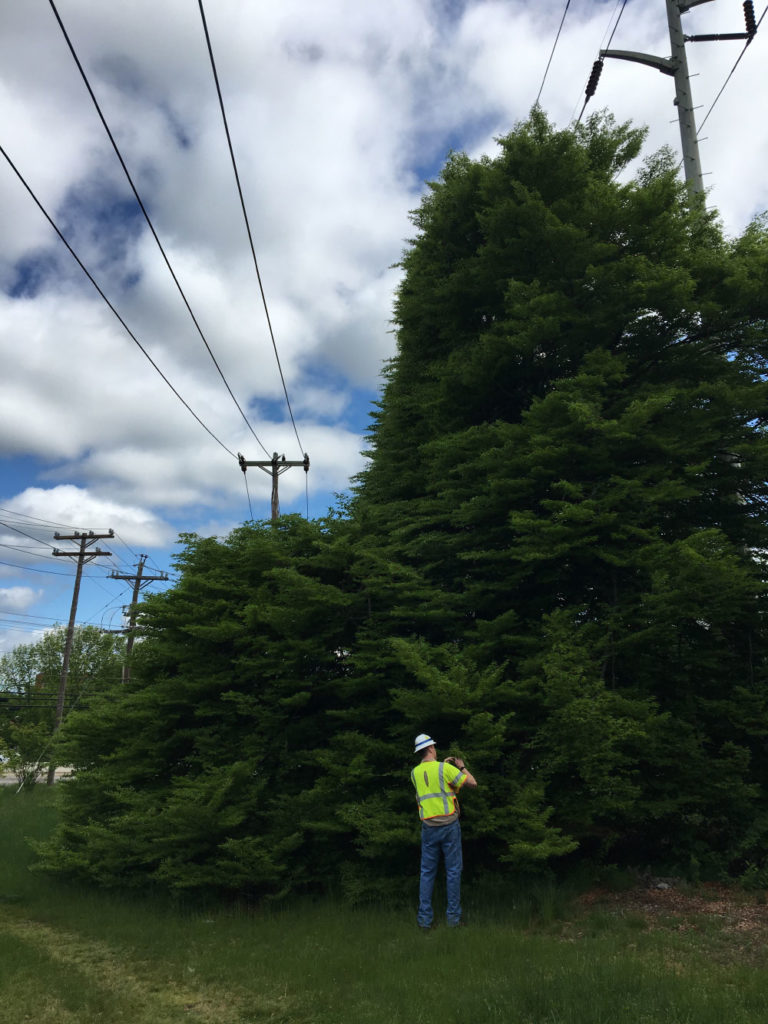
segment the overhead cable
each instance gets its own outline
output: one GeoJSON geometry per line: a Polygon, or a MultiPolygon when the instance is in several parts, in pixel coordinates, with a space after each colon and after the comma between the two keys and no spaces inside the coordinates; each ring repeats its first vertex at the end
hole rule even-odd
{"type": "Polygon", "coordinates": [[[565,7],[549,58],[544,73],[534,106],[538,106],[543,89],[561,33],[571,0],[566,0],[565,7]]]}
{"type": "Polygon", "coordinates": [[[61,527],[69,529],[78,529],[70,524],[65,524],[36,517],[28,514],[5,508],[0,507],[0,512],[16,516],[24,520],[31,520],[48,525],[61,527]]]}
{"type": "Polygon", "coordinates": [[[54,570],[41,569],[31,566],[26,566],[5,561],[0,561],[0,565],[19,569],[25,571],[31,571],[41,573],[74,577],[76,573],[59,572],[54,570]]]}
{"type": "Polygon", "coordinates": [[[213,432],[194,411],[172,384],[152,358],[149,353],[130,329],[81,260],[35,194],[4,148],[0,144],[0,152],[39,209],[101,297],[128,334],[156,371],[179,400],[201,426],[232,458],[237,459],[237,455],[228,448],[213,432]]]}
{"type": "Polygon", "coordinates": [[[13,545],[4,543],[0,543],[0,547],[24,553],[32,557],[44,557],[53,558],[53,556],[33,549],[27,546],[13,545]]]}
{"type": "Polygon", "coordinates": [[[206,338],[166,253],[146,208],[140,196],[95,95],[85,71],[80,61],[53,0],[49,0],[50,5],[97,112],[127,179],[135,198],[189,314],[222,380],[246,425],[264,452],[269,454],[259,438],[234,394],[206,338]]]}
{"type": "MultiPolygon", "coordinates": [[[[26,526],[32,524],[25,522],[28,520],[48,526],[61,527],[78,533],[83,528],[69,524],[65,524],[60,522],[48,520],[0,507],[0,513],[18,517],[22,524],[26,526]]],[[[115,532],[114,536],[130,553],[135,558],[137,556],[122,538],[115,532]]],[[[113,554],[112,558],[123,564],[129,564],[126,559],[119,555],[113,554]]],[[[12,529],[16,529],[13,525],[4,519],[0,519],[0,526],[6,526],[12,529]]],[[[32,539],[36,539],[39,543],[51,546],[49,541],[43,541],[33,537],[29,534],[24,534],[32,539]]],[[[14,547],[10,545],[0,545],[1,546],[14,547]]],[[[17,529],[15,532],[24,532],[17,529]]],[[[18,550],[24,550],[17,547],[18,550]]]]}
{"type": "Polygon", "coordinates": [[[252,234],[246,208],[225,109],[202,0],[198,0],[199,7],[220,108],[236,183],[259,287],[268,327],[289,414],[300,450],[303,455],[304,449],[301,443],[288,394],[286,383],[278,352],[277,346],[255,250],[252,234]]]}
{"type": "Polygon", "coordinates": [[[249,510],[249,519],[253,521],[253,512],[248,482],[247,477],[247,473],[244,472],[243,474],[249,510]]]}
{"type": "MultiPolygon", "coordinates": [[[[603,59],[600,55],[593,65],[587,84],[585,91],[585,97],[581,112],[575,124],[580,123],[588,103],[591,98],[595,93],[603,67],[603,59]]],[[[627,4],[628,0],[623,0],[619,13],[609,37],[606,47],[601,49],[609,49],[627,4]]]]}
{"type": "MultiPolygon", "coordinates": [[[[37,544],[42,545],[46,545],[52,548],[51,544],[23,530],[16,526],[1,520],[0,521],[0,525],[24,536],[32,540],[37,544]]],[[[54,556],[46,556],[50,558],[54,556]]]]}
{"type": "Polygon", "coordinates": [[[622,16],[626,7],[628,0],[623,0],[622,6],[612,30],[607,43],[604,49],[609,49],[612,41],[617,29],[622,16]]]}
{"type": "MultiPolygon", "coordinates": [[[[747,41],[715,98],[698,128],[697,134],[697,138],[729,82],[752,40],[754,32],[747,41]]],[[[764,18],[768,10],[767,4],[755,27],[755,32],[764,18]]]]}

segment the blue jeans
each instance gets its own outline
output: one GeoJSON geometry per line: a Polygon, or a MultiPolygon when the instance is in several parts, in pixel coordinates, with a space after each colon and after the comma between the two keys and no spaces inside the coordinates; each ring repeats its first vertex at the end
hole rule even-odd
{"type": "Polygon", "coordinates": [[[460,822],[457,820],[449,825],[432,827],[422,824],[422,842],[419,905],[417,919],[419,927],[429,927],[433,920],[432,897],[441,851],[445,862],[446,878],[447,904],[446,918],[449,926],[459,925],[461,918],[460,890],[461,886],[462,854],[460,822]]]}

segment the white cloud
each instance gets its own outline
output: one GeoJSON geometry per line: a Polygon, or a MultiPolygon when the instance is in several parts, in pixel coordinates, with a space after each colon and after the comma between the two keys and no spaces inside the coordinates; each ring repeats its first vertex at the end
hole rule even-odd
{"type": "Polygon", "coordinates": [[[111,500],[98,497],[79,487],[71,485],[60,485],[49,489],[34,487],[28,488],[7,502],[14,512],[38,520],[44,520],[51,523],[78,524],[75,528],[81,531],[107,532],[110,528],[130,545],[155,547],[169,543],[175,535],[174,531],[156,515],[143,508],[120,504],[111,500]]]}
{"type": "MultiPolygon", "coordinates": [[[[282,0],[278,5],[219,0],[206,13],[255,247],[279,354],[302,445],[311,455],[310,500],[344,490],[359,468],[368,411],[360,396],[375,392],[383,362],[393,354],[392,302],[401,275],[395,265],[412,230],[407,213],[419,204],[424,175],[434,176],[449,148],[495,153],[494,139],[527,115],[538,90],[564,6],[555,0],[391,0],[385,5],[346,0],[282,0]]],[[[131,193],[48,4],[0,4],[0,108],[5,148],[161,371],[231,454],[202,429],[143,356],[65,250],[12,172],[0,158],[0,358],[0,445],[7,505],[44,519],[117,530],[130,544],[164,546],[178,529],[231,524],[246,516],[245,491],[235,452],[256,460],[264,455],[229,395],[141,218],[130,215],[131,193]]],[[[133,0],[129,5],[67,0],[61,15],[192,308],[230,387],[266,450],[299,457],[248,244],[198,11],[188,0],[133,0]]],[[[762,27],[707,122],[701,152],[711,196],[731,234],[768,203],[765,56],[767,31],[762,27]]],[[[571,6],[542,93],[542,104],[561,127],[581,110],[585,79],[616,18],[617,5],[594,1],[571,6]]],[[[671,79],[648,68],[608,59],[589,111],[608,106],[619,119],[650,124],[648,150],[679,145],[671,79]]],[[[667,55],[669,48],[664,7],[656,0],[637,0],[624,9],[612,46],[667,55]]],[[[689,46],[694,95],[702,119],[736,59],[742,43],[702,43],[689,46]]],[[[684,18],[687,33],[740,30],[740,4],[698,4],[684,18]]],[[[300,469],[281,476],[281,504],[300,508],[306,482],[300,469]]],[[[250,470],[248,480],[257,517],[269,511],[269,477],[250,470]]]]}
{"type": "Polygon", "coordinates": [[[21,613],[25,612],[36,603],[42,595],[44,591],[26,586],[14,586],[0,589],[0,612],[6,612],[21,613]]]}

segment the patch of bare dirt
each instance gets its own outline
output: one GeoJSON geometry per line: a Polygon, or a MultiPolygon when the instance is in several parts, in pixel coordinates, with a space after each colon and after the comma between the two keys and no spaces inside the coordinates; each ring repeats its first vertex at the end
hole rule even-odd
{"type": "Polygon", "coordinates": [[[606,889],[594,889],[582,895],[578,901],[583,908],[597,907],[635,913],[647,918],[650,923],[671,918],[685,919],[706,917],[719,920],[724,926],[739,931],[768,931],[768,904],[765,892],[752,893],[719,884],[705,884],[695,887],[665,881],[637,887],[623,892],[612,892],[606,889]]]}
{"type": "Polygon", "coordinates": [[[765,892],[749,892],[719,884],[704,884],[694,887],[675,880],[651,881],[622,893],[598,888],[583,894],[578,902],[582,911],[601,910],[619,916],[641,918],[646,929],[698,935],[695,944],[718,961],[747,963],[756,966],[765,966],[768,946],[768,905],[765,892]]]}

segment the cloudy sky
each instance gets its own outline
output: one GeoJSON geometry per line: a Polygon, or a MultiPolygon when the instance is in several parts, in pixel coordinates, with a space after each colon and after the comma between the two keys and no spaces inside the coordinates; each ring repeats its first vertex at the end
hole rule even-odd
{"type": "MultiPolygon", "coordinates": [[[[222,535],[250,516],[269,517],[270,479],[256,467],[246,474],[251,508],[236,453],[256,461],[277,452],[294,461],[310,454],[311,473],[293,467],[280,477],[281,509],[321,516],[362,466],[360,451],[382,364],[395,350],[390,320],[397,261],[411,229],[407,216],[451,149],[494,154],[494,139],[527,115],[543,83],[541,105],[561,128],[579,114],[592,63],[615,29],[612,47],[670,56],[665,0],[571,0],[548,74],[544,74],[566,3],[554,0],[208,0],[205,13],[271,324],[295,425],[291,421],[248,241],[197,0],[56,0],[56,9],[199,327],[195,325],[137,204],[49,0],[0,3],[0,172],[0,652],[37,638],[45,627],[68,619],[75,563],[50,552],[74,548],[52,534],[114,529],[116,537],[86,569],[78,619],[117,629],[130,590],[109,572],[130,573],[143,552],[153,573],[167,568],[180,531],[222,535]],[[122,319],[124,327],[53,230],[20,175],[122,319]]],[[[702,127],[701,157],[710,199],[732,236],[768,206],[767,20],[702,127]]],[[[672,79],[646,67],[609,59],[589,110],[605,107],[650,129],[647,151],[679,143],[672,79]]],[[[742,50],[742,42],[690,43],[687,55],[701,124],[742,50]]],[[[683,16],[687,34],[742,31],[741,0],[711,0],[683,16]]]]}

